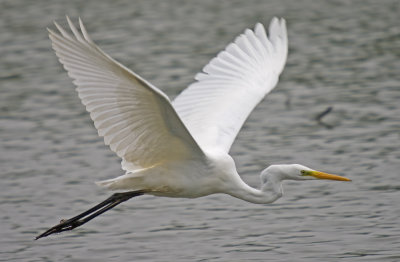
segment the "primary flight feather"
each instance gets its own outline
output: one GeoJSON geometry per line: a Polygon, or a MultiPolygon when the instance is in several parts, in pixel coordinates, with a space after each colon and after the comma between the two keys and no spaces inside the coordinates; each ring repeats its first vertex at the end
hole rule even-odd
{"type": "Polygon", "coordinates": [[[70,27],[75,37],[71,36],[56,23],[61,35],[49,30],[53,48],[70,77],[73,78],[80,98],[92,118],[100,136],[104,136],[104,141],[117,155],[123,159],[123,168],[128,171],[134,166],[140,168],[147,168],[158,164],[169,159],[183,157],[187,152],[201,154],[201,150],[184,125],[165,94],[142,78],[113,59],[101,50],[89,37],[80,19],[81,35],[68,17],[67,18],[70,27]]]}
{"type": "Polygon", "coordinates": [[[273,165],[261,171],[261,189],[256,189],[248,186],[237,173],[234,161],[228,153],[234,140],[245,120],[254,108],[275,86],[286,62],[288,46],[285,19],[273,18],[269,26],[268,35],[262,24],[258,23],[253,30],[247,29],[206,65],[200,73],[196,75],[195,82],[186,89],[171,103],[166,95],[147,81],[110,57],[91,40],[80,18],[79,21],[80,32],[67,16],[68,22],[72,35],[56,23],[59,34],[49,29],[49,35],[56,54],[76,86],[79,96],[90,115],[99,134],[115,153],[122,158],[122,168],[126,171],[124,175],[97,183],[110,190],[123,190],[128,192],[116,193],[101,203],[86,211],[51,228],[37,237],[39,238],[78,227],[119,204],[135,196],[146,194],[158,196],[192,198],[217,193],[225,193],[253,203],[270,203],[282,196],[282,181],[286,179],[299,180],[324,179],[351,181],[347,178],[320,172],[298,164],[282,165],[273,165]]]}
{"type": "Polygon", "coordinates": [[[247,29],[244,34],[237,37],[234,42],[230,44],[204,67],[202,73],[197,74],[196,81],[181,93],[173,102],[174,107],[195,139],[203,147],[215,147],[228,152],[236,136],[247,117],[258,103],[276,86],[278,79],[286,61],[288,47],[285,20],[274,18],[270,25],[268,39],[263,24],[257,24],[254,31],[247,29]]]}

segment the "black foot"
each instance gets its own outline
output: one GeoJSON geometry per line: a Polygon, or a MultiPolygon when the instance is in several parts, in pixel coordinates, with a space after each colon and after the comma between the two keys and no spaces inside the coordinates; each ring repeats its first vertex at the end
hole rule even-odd
{"type": "Polygon", "coordinates": [[[146,192],[142,190],[132,191],[120,193],[116,193],[104,201],[88,210],[74,217],[67,220],[61,220],[59,224],[49,229],[35,238],[36,240],[40,238],[48,236],[55,233],[59,233],[65,231],[71,230],[84,224],[103,213],[113,208],[121,203],[126,201],[133,197],[142,195],[146,192]]]}

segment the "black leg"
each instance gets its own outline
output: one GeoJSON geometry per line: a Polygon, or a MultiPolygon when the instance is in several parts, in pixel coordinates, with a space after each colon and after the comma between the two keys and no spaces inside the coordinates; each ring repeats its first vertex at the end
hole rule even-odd
{"type": "Polygon", "coordinates": [[[133,197],[139,196],[144,194],[146,192],[143,190],[139,190],[137,191],[132,191],[120,193],[116,193],[102,202],[88,210],[78,215],[67,220],[63,220],[57,225],[49,229],[36,237],[36,240],[40,238],[48,236],[55,233],[59,233],[65,231],[71,230],[84,224],[103,213],[113,208],[121,203],[126,201],[133,197]]]}

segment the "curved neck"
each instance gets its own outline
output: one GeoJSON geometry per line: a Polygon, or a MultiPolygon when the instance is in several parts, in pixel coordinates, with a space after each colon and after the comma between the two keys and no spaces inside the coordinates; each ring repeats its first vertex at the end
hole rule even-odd
{"type": "Polygon", "coordinates": [[[239,179],[235,181],[235,186],[230,190],[228,194],[232,196],[252,203],[261,204],[266,204],[271,203],[275,201],[281,197],[283,193],[282,186],[282,180],[280,177],[269,174],[268,177],[267,182],[262,184],[261,190],[252,187],[248,185],[238,176],[239,179]]]}

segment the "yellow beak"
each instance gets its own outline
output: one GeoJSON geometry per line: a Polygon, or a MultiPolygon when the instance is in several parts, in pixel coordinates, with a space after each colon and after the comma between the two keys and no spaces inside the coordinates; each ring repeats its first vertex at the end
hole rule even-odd
{"type": "Polygon", "coordinates": [[[330,174],[318,171],[309,171],[305,174],[320,179],[336,180],[343,181],[351,181],[351,179],[342,176],[330,174]]]}

